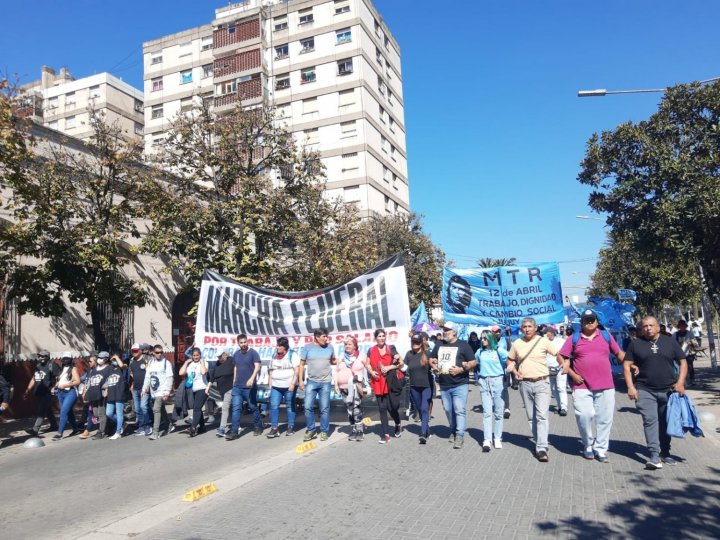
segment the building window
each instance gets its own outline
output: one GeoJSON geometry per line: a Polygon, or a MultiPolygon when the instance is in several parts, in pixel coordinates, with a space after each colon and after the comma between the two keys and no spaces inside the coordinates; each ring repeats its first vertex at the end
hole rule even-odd
{"type": "Polygon", "coordinates": [[[387,113],[385,110],[382,106],[379,106],[379,113],[381,122],[386,123],[387,113]]]}
{"type": "Polygon", "coordinates": [[[237,91],[237,80],[233,80],[231,81],[227,81],[218,85],[217,90],[218,88],[218,95],[226,95],[237,91]]]}
{"type": "Polygon", "coordinates": [[[203,108],[207,109],[211,107],[213,103],[214,95],[213,91],[208,91],[210,92],[206,92],[201,95],[202,104],[203,108]]]}
{"type": "Polygon", "coordinates": [[[285,58],[288,56],[288,44],[286,44],[275,47],[275,52],[276,54],[275,59],[277,60],[285,58]]]}
{"type": "Polygon", "coordinates": [[[350,6],[348,0],[335,0],[335,14],[337,15],[349,12],[350,10],[350,6]]]}
{"type": "Polygon", "coordinates": [[[392,117],[389,117],[389,128],[392,133],[395,133],[395,122],[392,117]]]}
{"type": "Polygon", "coordinates": [[[314,51],[315,46],[314,41],[314,37],[311,37],[300,41],[301,49],[300,54],[306,53],[314,51]]]}
{"type": "Polygon", "coordinates": [[[342,76],[350,74],[353,72],[353,64],[352,59],[347,59],[338,61],[337,66],[338,64],[338,75],[342,76]]]}
{"type": "Polygon", "coordinates": [[[312,23],[314,19],[312,11],[312,8],[311,8],[298,11],[299,19],[299,25],[302,25],[312,23]]]}
{"type": "Polygon", "coordinates": [[[388,213],[392,213],[393,206],[392,201],[389,197],[390,196],[385,195],[384,197],[385,201],[385,208],[388,213]]]}
{"type": "Polygon", "coordinates": [[[65,103],[66,107],[71,108],[75,106],[76,104],[76,99],[74,91],[69,93],[65,95],[65,103]]]}
{"type": "Polygon", "coordinates": [[[383,136],[381,136],[381,149],[385,152],[387,153],[387,145],[388,147],[387,139],[383,136]]]}
{"type": "Polygon", "coordinates": [[[397,190],[398,189],[397,182],[398,178],[397,175],[393,174],[392,177],[392,187],[397,190]]]}
{"type": "Polygon", "coordinates": [[[350,27],[345,29],[341,29],[336,32],[336,44],[340,44],[347,43],[352,41],[352,36],[350,27]]]}
{"type": "Polygon", "coordinates": [[[164,113],[163,112],[163,105],[157,105],[152,107],[151,112],[151,119],[158,119],[163,118],[164,113]]]}
{"type": "Polygon", "coordinates": [[[393,105],[393,96],[392,92],[388,89],[387,94],[387,100],[389,105],[393,105]]]}
{"type": "Polygon", "coordinates": [[[157,77],[159,78],[154,78],[151,80],[152,88],[152,92],[158,91],[162,91],[163,89],[163,81],[162,77],[157,77]]]}
{"type": "Polygon", "coordinates": [[[180,106],[180,108],[181,112],[185,112],[189,111],[193,109],[193,101],[192,97],[188,97],[190,98],[185,98],[181,99],[180,106]]]}
{"type": "Polygon", "coordinates": [[[208,64],[203,66],[202,67],[202,77],[203,79],[208,78],[213,76],[213,64],[208,64]]]}
{"type": "Polygon", "coordinates": [[[380,26],[379,22],[375,19],[374,20],[374,28],[375,34],[379,36],[380,34],[380,26]]]}
{"type": "Polygon", "coordinates": [[[303,115],[314,114],[318,112],[318,103],[317,98],[310,98],[302,101],[302,109],[303,115]]]}
{"type": "Polygon", "coordinates": [[[211,49],[213,45],[213,41],[212,37],[203,37],[201,41],[201,50],[204,51],[211,49]]]}
{"type": "Polygon", "coordinates": [[[315,82],[316,78],[315,67],[310,67],[312,68],[307,68],[301,72],[301,84],[305,84],[315,82]]]}
{"type": "Polygon", "coordinates": [[[192,54],[192,50],[191,47],[192,43],[190,42],[184,42],[186,43],[181,43],[179,46],[179,58],[187,57],[188,56],[192,54]]]}
{"type": "Polygon", "coordinates": [[[163,60],[162,53],[152,53],[151,56],[151,65],[160,64],[163,60]]]}
{"type": "Polygon", "coordinates": [[[387,184],[388,182],[389,185],[392,174],[390,170],[387,166],[383,165],[383,179],[387,184]]]}
{"type": "Polygon", "coordinates": [[[341,134],[342,138],[346,138],[353,137],[357,134],[357,128],[356,121],[355,120],[351,121],[343,122],[340,124],[341,134]]]}
{"type": "Polygon", "coordinates": [[[384,38],[384,45],[387,51],[389,48],[390,42],[388,37],[386,35],[384,38]]]}
{"type": "Polygon", "coordinates": [[[359,170],[359,161],[357,152],[352,152],[354,153],[342,154],[342,172],[344,173],[359,170]]]}
{"type": "Polygon", "coordinates": [[[345,203],[349,203],[360,202],[360,186],[351,186],[343,188],[343,197],[345,203]]]}
{"type": "Polygon", "coordinates": [[[136,122],[134,124],[134,130],[135,134],[142,135],[143,135],[144,130],[143,128],[143,124],[136,122]]]}
{"type": "Polygon", "coordinates": [[[396,154],[396,149],[394,146],[390,145],[390,152],[391,158],[393,161],[397,161],[396,154]]]}
{"type": "Polygon", "coordinates": [[[383,57],[381,52],[379,48],[376,47],[376,60],[382,67],[383,63],[383,57]]]}
{"type": "Polygon", "coordinates": [[[65,127],[66,129],[70,129],[76,127],[76,117],[74,116],[70,116],[65,119],[65,127]]]}
{"type": "Polygon", "coordinates": [[[306,144],[308,145],[319,144],[319,132],[318,128],[313,128],[304,130],[305,140],[306,144]]]}
{"type": "Polygon", "coordinates": [[[56,96],[48,99],[47,104],[48,102],[47,108],[50,109],[56,109],[58,106],[58,97],[56,96]]]}
{"type": "Polygon", "coordinates": [[[290,80],[289,76],[282,76],[284,77],[280,77],[276,78],[275,89],[278,90],[282,90],[290,88],[290,80]]]}
{"type": "Polygon", "coordinates": [[[274,25],[274,31],[280,31],[285,30],[288,28],[287,17],[285,16],[280,16],[282,17],[277,17],[273,19],[274,25]]]}
{"type": "Polygon", "coordinates": [[[59,121],[55,120],[50,122],[47,124],[47,127],[51,129],[58,130],[58,122],[59,121]]]}
{"type": "Polygon", "coordinates": [[[89,99],[92,99],[99,98],[101,94],[99,85],[96,85],[89,88],[89,99]]]}
{"type": "Polygon", "coordinates": [[[350,89],[339,92],[339,107],[349,106],[355,104],[355,89],[350,89]]]}
{"type": "Polygon", "coordinates": [[[164,138],[161,134],[161,136],[157,136],[152,139],[152,146],[155,147],[161,146],[164,140],[164,138]]]}
{"type": "Polygon", "coordinates": [[[181,83],[182,84],[187,84],[192,82],[192,70],[188,70],[180,73],[181,83]]]}
{"type": "Polygon", "coordinates": [[[143,113],[144,111],[144,105],[142,101],[136,99],[134,105],[134,109],[136,112],[143,113]]]}

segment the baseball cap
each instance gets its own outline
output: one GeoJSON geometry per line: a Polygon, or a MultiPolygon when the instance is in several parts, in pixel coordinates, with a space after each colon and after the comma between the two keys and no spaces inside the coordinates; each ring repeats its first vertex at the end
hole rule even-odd
{"type": "Polygon", "coordinates": [[[427,332],[421,331],[423,332],[419,332],[419,334],[424,340],[428,340],[429,338],[429,334],[427,332]]]}
{"type": "Polygon", "coordinates": [[[67,351],[65,351],[64,353],[63,351],[61,358],[73,358],[73,354],[71,352],[67,351]]]}
{"type": "Polygon", "coordinates": [[[137,343],[133,343],[131,347],[131,350],[141,350],[141,344],[137,343]]]}
{"type": "Polygon", "coordinates": [[[109,353],[106,351],[102,351],[98,353],[97,357],[106,359],[110,357],[109,353]]]}
{"type": "Polygon", "coordinates": [[[500,327],[496,325],[494,325],[489,329],[493,332],[497,332],[501,331],[500,327]]]}
{"type": "Polygon", "coordinates": [[[423,339],[421,335],[416,333],[417,334],[412,335],[411,338],[411,342],[417,344],[422,343],[423,339]]]}
{"type": "Polygon", "coordinates": [[[50,357],[50,352],[46,350],[42,350],[38,352],[38,356],[49,357],[50,357]]]}
{"type": "Polygon", "coordinates": [[[458,328],[458,327],[457,323],[451,322],[446,322],[445,324],[444,322],[443,328],[446,330],[452,330],[457,332],[458,328]]]}
{"type": "Polygon", "coordinates": [[[581,320],[592,318],[598,319],[597,313],[593,310],[588,308],[584,310],[581,314],[581,320]]]}

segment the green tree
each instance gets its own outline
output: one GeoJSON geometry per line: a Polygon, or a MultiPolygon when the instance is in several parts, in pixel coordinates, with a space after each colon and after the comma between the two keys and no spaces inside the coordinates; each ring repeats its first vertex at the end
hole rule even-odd
{"type": "Polygon", "coordinates": [[[428,307],[440,303],[442,288],[442,272],[446,262],[445,254],[432,241],[430,235],[423,231],[422,216],[412,213],[383,216],[373,216],[367,221],[368,237],[375,248],[374,253],[375,259],[369,267],[391,256],[399,253],[403,255],[407,278],[410,307],[413,311],[423,300],[428,307]]]}
{"type": "Polygon", "coordinates": [[[169,257],[169,264],[183,273],[191,287],[197,285],[205,269],[212,269],[247,282],[274,288],[307,290],[352,277],[364,265],[366,244],[355,208],[323,197],[325,182],[323,168],[317,153],[298,148],[291,134],[269,105],[249,110],[240,106],[220,116],[204,106],[175,120],[159,160],[163,168],[176,174],[173,178],[158,179],[146,193],[147,215],[154,225],[143,244],[143,250],[169,257]]]}
{"type": "Polygon", "coordinates": [[[632,251],[635,240],[626,236],[621,236],[616,232],[611,232],[606,246],[600,250],[598,263],[595,272],[591,277],[592,284],[588,296],[605,296],[614,298],[618,289],[627,288],[637,292],[637,300],[633,302],[638,308],[639,313],[658,313],[666,305],[686,305],[700,298],[700,287],[696,275],[688,271],[682,259],[674,258],[669,260],[651,259],[629,256],[632,251]]]}
{"type": "Polygon", "coordinates": [[[709,86],[697,83],[669,88],[663,96],[658,111],[647,120],[638,123],[628,122],[611,131],[595,134],[589,140],[578,180],[593,187],[589,201],[591,208],[608,214],[608,223],[622,240],[628,242],[626,259],[640,259],[647,266],[659,261],[674,261],[670,266],[680,265],[685,269],[682,275],[672,272],[664,277],[669,286],[681,288],[683,282],[695,279],[699,264],[703,269],[712,301],[716,309],[720,308],[720,93],[720,81],[709,86]]]}
{"type": "Polygon", "coordinates": [[[34,147],[30,124],[15,120],[18,100],[4,99],[0,104],[3,121],[3,139],[15,141],[14,145],[3,146],[23,159],[14,167],[5,165],[6,155],[3,150],[2,181],[4,189],[2,204],[11,220],[0,231],[0,253],[13,264],[5,267],[8,297],[15,299],[19,313],[31,313],[41,316],[58,316],[65,312],[64,294],[72,301],[85,304],[93,322],[96,346],[107,346],[101,327],[98,306],[104,304],[114,311],[130,306],[143,305],[146,297],[143,285],[123,275],[127,243],[137,234],[134,205],[129,197],[138,189],[142,181],[136,164],[140,154],[139,146],[127,142],[118,126],[107,124],[99,114],[90,109],[89,118],[94,134],[88,143],[63,144],[39,143],[34,147]]]}
{"type": "Polygon", "coordinates": [[[477,261],[478,266],[482,268],[492,268],[502,266],[512,266],[516,264],[517,260],[514,256],[511,258],[482,258],[477,261]]]}

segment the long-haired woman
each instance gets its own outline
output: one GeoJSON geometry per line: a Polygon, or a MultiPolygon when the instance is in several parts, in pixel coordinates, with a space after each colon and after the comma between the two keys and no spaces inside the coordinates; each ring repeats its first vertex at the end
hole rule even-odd
{"type": "Polygon", "coordinates": [[[502,447],[503,417],[505,404],[502,396],[506,362],[508,353],[504,348],[499,348],[494,334],[489,331],[483,331],[481,335],[481,348],[476,352],[475,357],[479,364],[480,388],[483,410],[483,418],[484,426],[483,430],[484,440],[482,447],[484,452],[489,452],[494,441],[494,446],[497,450],[502,447]]]}
{"type": "Polygon", "coordinates": [[[410,382],[410,395],[417,410],[419,411],[421,420],[421,430],[419,440],[419,444],[426,444],[429,434],[429,429],[430,407],[432,400],[434,385],[430,359],[427,355],[426,344],[421,334],[414,334],[411,338],[411,349],[406,354],[404,362],[407,367],[407,372],[410,382]]]}

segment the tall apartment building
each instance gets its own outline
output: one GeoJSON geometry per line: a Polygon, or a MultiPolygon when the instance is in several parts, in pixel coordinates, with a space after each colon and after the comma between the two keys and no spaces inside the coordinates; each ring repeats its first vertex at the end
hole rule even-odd
{"type": "Polygon", "coordinates": [[[92,105],[95,109],[103,114],[108,123],[118,125],[128,139],[142,140],[144,127],[144,102],[143,93],[130,85],[108,73],[102,73],[75,80],[66,68],[61,68],[58,74],[51,67],[43,66],[40,80],[23,85],[26,103],[25,113],[38,123],[50,128],[82,140],[88,140],[92,135],[89,120],[88,107],[92,105]]]}
{"type": "Polygon", "coordinates": [[[409,212],[409,201],[402,79],[399,46],[370,0],[248,0],[215,10],[215,20],[208,24],[144,43],[145,123],[146,152],[153,152],[161,143],[174,118],[191,108],[203,98],[219,113],[230,110],[240,102],[244,106],[253,106],[264,102],[275,105],[299,143],[319,152],[326,169],[328,195],[357,204],[364,215],[409,212]]]}

